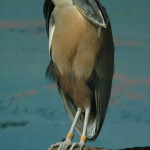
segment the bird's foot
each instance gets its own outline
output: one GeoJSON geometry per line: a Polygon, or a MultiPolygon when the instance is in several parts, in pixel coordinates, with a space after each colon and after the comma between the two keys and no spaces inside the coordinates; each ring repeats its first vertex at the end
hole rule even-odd
{"type": "Polygon", "coordinates": [[[56,147],[58,147],[58,150],[67,150],[71,145],[71,140],[69,139],[67,139],[63,142],[59,142],[55,144],[51,145],[51,147],[47,150],[52,150],[56,147]]]}
{"type": "Polygon", "coordinates": [[[70,149],[68,150],[73,150],[77,147],[81,148],[79,149],[82,150],[83,150],[85,143],[84,141],[80,141],[79,143],[74,142],[73,144],[72,142],[70,149]]]}
{"type": "Polygon", "coordinates": [[[47,150],[52,150],[56,147],[58,147],[58,150],[73,150],[77,147],[81,148],[79,149],[82,150],[83,150],[85,142],[83,141],[81,141],[78,143],[75,142],[73,143],[72,144],[70,139],[67,139],[63,142],[59,142],[55,144],[51,145],[51,147],[47,150]]]}

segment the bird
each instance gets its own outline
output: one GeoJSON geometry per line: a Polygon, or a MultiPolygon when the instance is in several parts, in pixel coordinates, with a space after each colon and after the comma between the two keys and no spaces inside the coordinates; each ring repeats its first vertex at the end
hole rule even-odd
{"type": "Polygon", "coordinates": [[[105,117],[111,93],[112,83],[114,71],[114,45],[112,32],[110,20],[107,14],[106,10],[98,0],[45,0],[43,10],[45,21],[46,30],[49,40],[49,50],[50,62],[48,66],[46,71],[46,75],[49,79],[53,79],[57,82],[58,90],[60,94],[64,107],[72,121],[71,127],[64,141],[52,144],[49,150],[51,150],[55,147],[58,147],[58,150],[65,150],[69,149],[72,150],[76,147],[83,149],[87,140],[92,141],[96,140],[96,139],[99,134],[103,124],[105,117]],[[74,135],[74,131],[76,128],[81,138],[79,142],[72,142],[74,135]]]}

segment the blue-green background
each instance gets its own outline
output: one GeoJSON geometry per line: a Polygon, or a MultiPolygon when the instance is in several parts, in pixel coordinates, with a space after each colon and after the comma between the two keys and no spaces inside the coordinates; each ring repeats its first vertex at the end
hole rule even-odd
{"type": "MultiPolygon", "coordinates": [[[[48,43],[48,39],[45,30],[44,21],[42,11],[44,0],[28,0],[24,1],[12,0],[1,0],[0,3],[0,150],[47,150],[50,145],[59,141],[64,137],[65,137],[71,125],[71,123],[64,109],[59,95],[55,83],[47,81],[44,76],[46,68],[49,62],[48,43]]],[[[87,145],[114,149],[121,148],[139,146],[146,146],[150,145],[150,18],[150,0],[102,0],[101,2],[106,8],[111,20],[115,46],[115,72],[110,102],[105,121],[100,134],[96,141],[92,142],[87,142],[87,145]]],[[[75,140],[79,142],[79,137],[76,132],[75,140]]]]}

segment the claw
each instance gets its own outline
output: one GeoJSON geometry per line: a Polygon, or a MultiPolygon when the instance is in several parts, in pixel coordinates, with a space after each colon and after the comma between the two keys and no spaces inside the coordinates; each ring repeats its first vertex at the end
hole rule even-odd
{"type": "Polygon", "coordinates": [[[83,150],[84,146],[85,145],[80,145],[80,150],[83,150]]]}
{"type": "Polygon", "coordinates": [[[65,141],[61,143],[58,149],[59,150],[67,150],[68,148],[71,144],[71,142],[65,141]]]}
{"type": "Polygon", "coordinates": [[[58,147],[58,150],[67,150],[71,145],[71,140],[69,139],[67,139],[63,142],[59,142],[55,144],[51,145],[51,147],[47,150],[53,150],[53,148],[58,147]]]}
{"type": "Polygon", "coordinates": [[[60,142],[59,142],[55,144],[52,144],[50,148],[47,150],[53,150],[53,148],[57,147],[62,143],[60,142]]]}
{"type": "Polygon", "coordinates": [[[85,143],[86,142],[81,140],[79,144],[80,150],[83,150],[85,143]]]}
{"type": "Polygon", "coordinates": [[[78,143],[74,142],[73,144],[72,142],[72,145],[70,149],[68,150],[74,150],[74,148],[78,146],[78,143]]]}
{"type": "Polygon", "coordinates": [[[69,147],[69,150],[73,150],[77,147],[81,148],[79,149],[82,150],[83,150],[85,143],[86,142],[81,140],[79,143],[73,142],[75,143],[71,143],[71,140],[69,139],[67,139],[63,142],[59,142],[55,144],[51,145],[51,147],[47,150],[53,150],[53,148],[58,147],[58,150],[67,150],[69,147]]]}
{"type": "Polygon", "coordinates": [[[68,150],[73,150],[77,147],[81,148],[79,149],[82,150],[83,150],[85,142],[84,141],[80,141],[80,143],[75,143],[77,142],[72,143],[72,145],[70,149],[68,150]]]}

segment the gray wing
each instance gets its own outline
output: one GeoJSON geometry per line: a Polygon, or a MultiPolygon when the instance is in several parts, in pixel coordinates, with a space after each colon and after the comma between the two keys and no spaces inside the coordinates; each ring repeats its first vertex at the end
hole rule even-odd
{"type": "Polygon", "coordinates": [[[109,22],[109,18],[104,7],[103,7],[99,1],[99,0],[73,0],[73,2],[76,7],[81,14],[87,19],[94,24],[99,27],[102,27],[107,28],[109,22]]]}
{"type": "MultiPolygon", "coordinates": [[[[101,45],[102,52],[100,53],[98,57],[98,61],[94,68],[93,73],[87,84],[94,94],[91,100],[92,110],[90,115],[90,119],[88,124],[87,133],[87,139],[90,140],[95,140],[97,136],[98,136],[102,126],[105,116],[110,96],[111,92],[112,80],[114,69],[114,46],[111,29],[110,22],[105,30],[103,27],[101,33],[102,38],[101,45]]],[[[62,97],[63,103],[66,110],[72,121],[73,121],[74,118],[77,110],[76,106],[74,102],[70,97],[63,93],[60,88],[60,93],[62,97]]],[[[80,118],[77,124],[76,128],[80,135],[82,134],[83,127],[83,123],[84,119],[80,118]]]]}
{"type": "Polygon", "coordinates": [[[96,112],[97,110],[96,117],[96,126],[94,135],[91,140],[94,140],[98,135],[100,131],[104,120],[108,105],[110,97],[111,91],[112,81],[114,70],[114,45],[112,35],[111,26],[109,22],[108,27],[109,28],[104,29],[103,27],[101,35],[102,37],[102,52],[99,57],[98,62],[95,68],[97,79],[98,82],[95,85],[95,94],[96,112]]]}
{"type": "Polygon", "coordinates": [[[96,109],[96,116],[94,124],[93,124],[95,129],[93,134],[94,136],[89,140],[95,140],[99,134],[100,131],[102,127],[105,117],[106,112],[108,105],[109,100],[111,91],[112,80],[109,80],[103,79],[99,81],[99,85],[97,85],[97,87],[95,89],[95,93],[96,109]]]}

